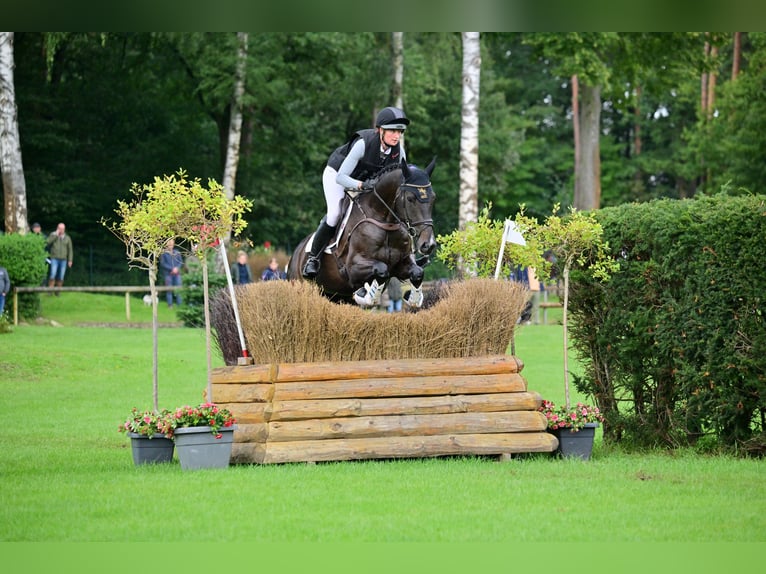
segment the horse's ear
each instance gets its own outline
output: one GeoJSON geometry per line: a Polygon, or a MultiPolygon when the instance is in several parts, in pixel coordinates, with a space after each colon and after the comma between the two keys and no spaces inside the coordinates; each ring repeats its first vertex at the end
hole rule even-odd
{"type": "Polygon", "coordinates": [[[409,179],[410,175],[410,170],[408,165],[405,161],[401,161],[400,165],[402,172],[403,178],[404,176],[405,181],[409,179]]]}
{"type": "Polygon", "coordinates": [[[436,159],[435,155],[432,160],[426,168],[425,170],[426,172],[429,176],[430,177],[432,173],[435,166],[436,159]]]}

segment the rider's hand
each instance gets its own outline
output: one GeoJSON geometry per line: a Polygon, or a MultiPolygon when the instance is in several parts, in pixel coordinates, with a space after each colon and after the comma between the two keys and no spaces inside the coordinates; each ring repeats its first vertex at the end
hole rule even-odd
{"type": "Polygon", "coordinates": [[[372,191],[374,188],[375,183],[373,179],[366,179],[361,185],[360,189],[363,191],[372,191]]]}

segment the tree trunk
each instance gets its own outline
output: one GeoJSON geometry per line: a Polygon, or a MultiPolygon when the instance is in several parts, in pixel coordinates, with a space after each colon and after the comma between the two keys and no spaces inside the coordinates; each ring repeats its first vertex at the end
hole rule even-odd
{"type": "Polygon", "coordinates": [[[465,229],[466,223],[478,221],[478,168],[480,73],[481,62],[480,49],[480,34],[476,32],[462,33],[463,44],[462,101],[462,115],[460,149],[459,225],[459,229],[465,229]]]}
{"type": "Polygon", "coordinates": [[[641,127],[641,111],[640,107],[642,91],[641,85],[636,87],[636,104],[634,110],[634,135],[633,156],[636,157],[640,155],[642,150],[641,127]]]}
{"type": "Polygon", "coordinates": [[[242,102],[244,91],[246,70],[248,34],[244,32],[238,32],[238,53],[234,91],[232,99],[227,143],[227,150],[222,184],[229,200],[234,199],[242,129],[242,102]]]}
{"type": "Polygon", "coordinates": [[[3,181],[5,226],[6,233],[19,233],[24,234],[28,232],[26,190],[19,136],[13,72],[14,64],[13,44],[14,32],[0,32],[0,169],[3,181]]]}
{"type": "MultiPolygon", "coordinates": [[[[715,94],[717,79],[717,73],[712,70],[708,76],[707,100],[706,107],[709,120],[712,116],[712,115],[715,104],[715,94]]],[[[711,60],[717,58],[718,52],[718,46],[712,46],[710,53],[711,60]]]]}
{"type": "MultiPolygon", "coordinates": [[[[708,84],[708,75],[705,71],[701,75],[701,82],[700,105],[702,112],[702,117],[705,118],[707,117],[707,106],[708,98],[707,94],[708,84]]],[[[706,61],[709,57],[710,51],[710,44],[707,42],[705,42],[704,47],[704,56],[706,61]]]]}
{"type": "Polygon", "coordinates": [[[580,134],[579,111],[579,80],[577,75],[573,75],[571,79],[572,83],[572,106],[573,120],[574,148],[575,176],[575,181],[577,181],[578,175],[577,169],[579,168],[581,152],[580,147],[580,134]]]}
{"type": "Polygon", "coordinates": [[[155,263],[153,268],[150,268],[148,273],[149,279],[150,294],[152,301],[152,339],[153,349],[152,360],[153,402],[154,412],[159,412],[158,387],[158,293],[156,287],[157,272],[155,263]]]}
{"type": "Polygon", "coordinates": [[[392,95],[393,95],[394,106],[403,109],[403,64],[404,60],[403,51],[403,32],[392,32],[393,60],[393,70],[394,68],[392,95]]]}
{"type": "Polygon", "coordinates": [[[734,80],[738,77],[740,69],[741,51],[741,32],[735,32],[733,42],[733,53],[732,70],[732,74],[731,79],[734,80]]]}
{"type": "Polygon", "coordinates": [[[569,410],[571,405],[569,384],[568,371],[568,311],[569,287],[570,263],[566,260],[562,274],[564,279],[564,289],[563,294],[564,298],[562,311],[563,337],[563,359],[564,371],[565,393],[565,401],[566,409],[569,410]]]}
{"type": "MultiPolygon", "coordinates": [[[[240,154],[240,146],[242,135],[242,101],[244,96],[247,56],[248,32],[237,32],[238,50],[235,83],[230,109],[230,114],[225,164],[222,185],[228,199],[233,201],[235,193],[237,170],[240,154]]],[[[225,251],[221,251],[216,253],[215,264],[215,271],[222,274],[228,264],[223,255],[225,251]]],[[[229,245],[232,233],[228,232],[222,239],[225,245],[229,245]]]]}
{"type": "Polygon", "coordinates": [[[576,167],[575,187],[573,205],[577,210],[591,210],[600,208],[601,187],[600,182],[600,139],[601,86],[580,85],[582,97],[580,112],[580,150],[579,163],[576,167]]]}

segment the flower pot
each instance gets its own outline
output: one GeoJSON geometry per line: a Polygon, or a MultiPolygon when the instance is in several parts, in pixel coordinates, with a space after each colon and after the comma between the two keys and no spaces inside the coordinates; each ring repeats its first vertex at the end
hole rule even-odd
{"type": "Polygon", "coordinates": [[[579,431],[573,432],[568,428],[563,428],[547,431],[555,435],[559,442],[558,448],[555,452],[561,456],[569,458],[579,458],[585,460],[589,460],[591,455],[595,434],[595,430],[600,423],[586,423],[584,427],[579,431]]]}
{"type": "Polygon", "coordinates": [[[213,434],[210,427],[188,427],[176,428],[174,432],[174,438],[180,464],[183,470],[193,470],[207,468],[225,468],[229,465],[232,451],[233,435],[236,425],[219,430],[220,438],[213,434]]]}
{"type": "Polygon", "coordinates": [[[129,432],[128,435],[131,440],[131,445],[134,464],[136,465],[171,462],[173,457],[174,443],[171,439],[166,438],[163,434],[156,434],[151,436],[142,435],[137,433],[129,432]]]}

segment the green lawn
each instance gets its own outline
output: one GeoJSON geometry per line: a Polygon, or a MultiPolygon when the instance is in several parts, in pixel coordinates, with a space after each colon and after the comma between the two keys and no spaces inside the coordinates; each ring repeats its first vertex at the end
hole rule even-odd
{"type": "MultiPolygon", "coordinates": [[[[559,460],[545,454],[520,457],[504,463],[481,457],[231,467],[225,470],[182,472],[177,462],[150,468],[133,466],[128,439],[116,430],[133,406],[151,407],[151,329],[143,328],[20,326],[0,337],[0,370],[6,409],[0,434],[0,542],[129,542],[354,543],[489,543],[498,545],[559,542],[643,543],[766,542],[766,485],[763,461],[701,456],[689,452],[630,454],[606,447],[598,440],[591,461],[559,460]]],[[[204,333],[201,329],[167,328],[160,330],[160,406],[170,407],[200,402],[206,383],[204,333]]],[[[563,401],[561,326],[521,326],[516,338],[516,353],[525,363],[524,373],[530,388],[557,402],[563,401]]],[[[76,294],[78,313],[69,310],[69,325],[89,320],[91,309],[102,309],[102,296],[76,294]]],[[[69,295],[44,301],[44,315],[54,319],[69,295]]],[[[216,353],[214,366],[222,364],[216,353]]]]}

